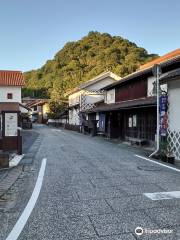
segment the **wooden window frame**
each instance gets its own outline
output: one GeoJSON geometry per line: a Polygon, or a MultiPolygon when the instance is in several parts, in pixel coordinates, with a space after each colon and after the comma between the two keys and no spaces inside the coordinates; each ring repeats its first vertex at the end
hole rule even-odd
{"type": "Polygon", "coordinates": [[[8,100],[12,100],[13,98],[13,93],[7,93],[7,98],[8,100]]]}

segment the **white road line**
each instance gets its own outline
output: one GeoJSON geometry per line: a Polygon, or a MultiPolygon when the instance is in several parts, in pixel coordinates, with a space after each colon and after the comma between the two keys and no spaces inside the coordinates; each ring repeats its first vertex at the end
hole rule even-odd
{"type": "Polygon", "coordinates": [[[46,162],[47,160],[45,157],[42,161],[41,167],[39,172],[35,187],[32,194],[30,199],[29,199],[28,203],[25,208],[23,212],[18,220],[10,233],[6,239],[7,240],[17,240],[23,229],[26,224],[27,221],[30,216],[33,209],[35,205],[39,195],[42,185],[44,175],[46,166],[46,162]]]}
{"type": "Polygon", "coordinates": [[[150,159],[139,155],[134,155],[139,158],[153,163],[167,168],[173,170],[177,172],[180,172],[180,169],[175,168],[161,163],[150,159]]]}
{"type": "Polygon", "coordinates": [[[144,195],[152,200],[160,200],[169,199],[180,198],[180,191],[173,191],[169,192],[164,192],[148,193],[144,193],[144,195]]]}

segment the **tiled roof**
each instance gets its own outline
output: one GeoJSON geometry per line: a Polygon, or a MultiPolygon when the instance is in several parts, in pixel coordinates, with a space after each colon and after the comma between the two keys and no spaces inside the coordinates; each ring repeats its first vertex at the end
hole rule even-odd
{"type": "Polygon", "coordinates": [[[90,80],[83,83],[82,83],[78,86],[73,89],[66,92],[65,96],[68,96],[74,93],[83,90],[81,89],[86,89],[87,87],[92,85],[98,82],[103,79],[108,78],[106,77],[111,77],[114,82],[118,81],[122,78],[121,77],[117,75],[110,71],[106,71],[102,73],[95,77],[90,80]]]}
{"type": "Polygon", "coordinates": [[[157,59],[151,61],[145,64],[140,66],[140,70],[143,69],[153,66],[154,64],[158,64],[171,59],[176,57],[180,56],[180,49],[177,49],[173,51],[166,54],[162,56],[157,58],[157,59]]]}
{"type": "Polygon", "coordinates": [[[160,82],[163,83],[168,81],[172,79],[172,80],[177,78],[180,79],[180,68],[177,69],[172,71],[168,73],[164,76],[160,78],[160,82]]]}
{"type": "MultiPolygon", "coordinates": [[[[114,88],[114,87],[119,85],[129,80],[133,80],[141,76],[145,76],[146,74],[150,76],[151,74],[152,76],[152,68],[156,63],[149,62],[152,63],[151,64],[145,68],[143,68],[132,73],[122,78],[121,80],[111,84],[106,87],[105,87],[102,89],[108,90],[114,88]]],[[[170,53],[166,55],[169,55],[168,59],[163,59],[163,57],[160,57],[161,61],[159,59],[159,63],[162,68],[169,66],[175,63],[179,63],[180,61],[180,51],[176,50],[171,53],[176,52],[176,56],[175,56],[172,54],[170,58],[170,53]]]]}
{"type": "Polygon", "coordinates": [[[26,83],[24,83],[24,78],[22,72],[18,71],[12,71],[4,70],[0,70],[0,86],[22,86],[26,83]]]}
{"type": "Polygon", "coordinates": [[[19,107],[26,109],[26,110],[31,111],[31,110],[32,109],[27,106],[21,103],[19,103],[19,107]]]}
{"type": "Polygon", "coordinates": [[[116,81],[121,79],[121,77],[115,74],[110,71],[105,71],[107,72],[104,72],[90,80],[83,83],[78,86],[80,87],[78,88],[83,89],[91,85],[96,83],[101,80],[107,77],[110,77],[116,81]]]}
{"type": "Polygon", "coordinates": [[[49,99],[36,99],[38,100],[34,100],[31,102],[26,104],[25,106],[29,107],[30,108],[35,106],[39,106],[44,105],[44,104],[49,102],[49,99]]]}

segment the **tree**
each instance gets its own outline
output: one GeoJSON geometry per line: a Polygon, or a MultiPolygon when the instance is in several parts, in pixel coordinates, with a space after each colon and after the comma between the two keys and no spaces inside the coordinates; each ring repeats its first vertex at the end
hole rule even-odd
{"type": "Polygon", "coordinates": [[[50,97],[53,102],[61,103],[67,89],[72,89],[81,83],[91,79],[92,78],[108,69],[123,77],[124,76],[133,72],[142,64],[157,57],[155,54],[148,54],[146,50],[127,40],[119,36],[112,36],[107,33],[100,33],[92,30],[88,35],[84,37],[80,40],[75,42],[68,42],[55,56],[53,60],[48,60],[42,68],[24,73],[26,83],[25,90],[23,90],[23,96],[31,95],[35,94],[37,97],[42,96],[50,97]]]}

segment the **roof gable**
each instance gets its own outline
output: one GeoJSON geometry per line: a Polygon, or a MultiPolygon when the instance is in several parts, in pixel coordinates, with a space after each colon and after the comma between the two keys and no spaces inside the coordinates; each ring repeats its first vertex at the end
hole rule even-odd
{"type": "Polygon", "coordinates": [[[111,79],[115,81],[113,82],[116,82],[122,79],[121,78],[121,77],[109,71],[107,71],[103,73],[88,81],[81,84],[75,88],[66,92],[66,96],[69,96],[84,89],[85,89],[90,86],[97,83],[102,80],[108,77],[113,78],[111,79]]]}
{"type": "Polygon", "coordinates": [[[31,102],[26,104],[25,106],[30,108],[36,106],[41,106],[47,103],[49,103],[49,99],[36,99],[38,100],[34,100],[31,102]]]}
{"type": "Polygon", "coordinates": [[[83,89],[92,85],[108,77],[110,77],[115,81],[120,80],[121,78],[121,77],[109,71],[108,71],[106,72],[105,72],[86,82],[81,84],[78,88],[81,89],[83,89]]]}

